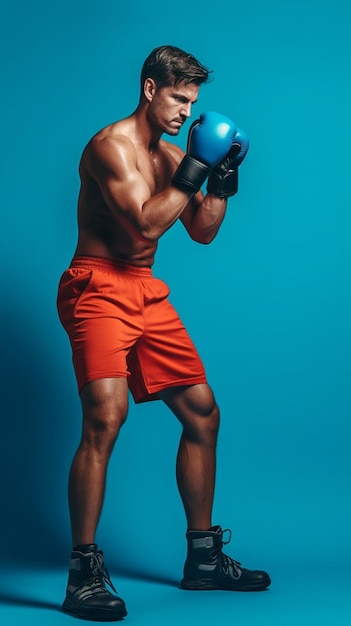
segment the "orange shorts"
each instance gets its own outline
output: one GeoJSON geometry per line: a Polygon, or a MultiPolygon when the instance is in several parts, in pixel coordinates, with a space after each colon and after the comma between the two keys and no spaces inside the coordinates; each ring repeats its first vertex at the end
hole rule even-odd
{"type": "Polygon", "coordinates": [[[157,399],[157,393],[166,388],[206,382],[205,370],[198,354],[182,322],[168,299],[169,289],[163,281],[153,277],[151,268],[137,267],[123,262],[93,257],[75,257],[70,266],[62,275],[59,286],[57,303],[60,320],[69,337],[72,349],[74,366],[79,390],[88,382],[98,379],[116,377],[128,377],[128,385],[135,402],[157,399]]]}

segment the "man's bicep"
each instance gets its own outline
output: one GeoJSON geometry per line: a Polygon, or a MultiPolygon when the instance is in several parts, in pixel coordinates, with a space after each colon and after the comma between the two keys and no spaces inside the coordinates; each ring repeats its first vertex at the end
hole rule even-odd
{"type": "Polygon", "coordinates": [[[132,147],[127,146],[122,142],[104,140],[93,146],[89,158],[89,167],[91,176],[95,179],[106,202],[112,212],[129,212],[136,213],[141,212],[143,204],[150,198],[150,190],[146,182],[136,167],[136,159],[132,147]]]}
{"type": "Polygon", "coordinates": [[[130,213],[135,216],[142,211],[143,204],[151,197],[150,190],[141,175],[137,172],[129,172],[128,175],[119,175],[115,173],[109,173],[102,177],[98,182],[102,194],[106,203],[112,212],[122,213],[130,213]]]}

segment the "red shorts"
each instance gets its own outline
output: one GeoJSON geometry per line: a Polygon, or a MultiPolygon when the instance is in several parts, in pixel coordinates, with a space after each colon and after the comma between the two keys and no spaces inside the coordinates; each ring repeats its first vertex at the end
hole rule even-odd
{"type": "Polygon", "coordinates": [[[169,289],[163,281],[153,277],[151,268],[136,267],[123,262],[93,257],[76,257],[62,276],[59,285],[57,305],[60,319],[70,339],[79,392],[86,383],[97,379],[119,377],[128,377],[128,386],[136,402],[157,399],[157,393],[166,388],[206,382],[205,370],[198,354],[182,322],[168,299],[169,289]]]}

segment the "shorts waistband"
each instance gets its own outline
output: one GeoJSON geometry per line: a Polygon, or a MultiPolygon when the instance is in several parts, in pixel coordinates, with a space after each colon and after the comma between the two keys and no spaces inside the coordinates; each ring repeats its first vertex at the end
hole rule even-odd
{"type": "Polygon", "coordinates": [[[122,272],[127,275],[132,275],[142,277],[152,277],[152,271],[151,267],[136,266],[121,260],[114,260],[103,257],[83,256],[74,256],[69,267],[94,268],[105,270],[122,272]]]}

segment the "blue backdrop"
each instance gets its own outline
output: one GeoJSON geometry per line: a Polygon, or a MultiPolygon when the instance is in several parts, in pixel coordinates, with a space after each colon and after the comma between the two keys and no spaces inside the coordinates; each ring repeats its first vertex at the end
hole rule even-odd
{"type": "MultiPolygon", "coordinates": [[[[183,5],[105,0],[64,0],[49,2],[2,1],[1,54],[3,60],[1,200],[1,315],[2,359],[1,516],[2,558],[19,565],[65,566],[70,545],[66,487],[69,466],[80,435],[80,405],[76,391],[68,341],[58,321],[55,305],[57,284],[72,255],[76,241],[77,168],[82,148],[95,131],[133,111],[138,101],[140,65],[153,47],[167,43],[187,49],[213,70],[213,82],[203,87],[193,115],[212,108],[232,117],[248,134],[252,144],[240,176],[240,193],[230,201],[227,216],[217,239],[205,248],[190,241],[178,223],[161,240],[154,272],[170,284],[172,299],[192,335],[204,361],[222,413],[214,522],[233,528],[236,550],[247,563],[279,572],[280,567],[305,560],[323,568],[347,564],[350,559],[350,265],[350,28],[351,8],[347,0],[277,0],[234,2],[220,8],[205,0],[183,5]]],[[[185,520],[175,484],[174,467],[180,427],[161,402],[137,407],[133,404],[111,461],[105,507],[98,534],[112,566],[131,575],[179,576],[183,560],[185,520]]],[[[185,148],[187,128],[175,141],[185,148]]]]}

